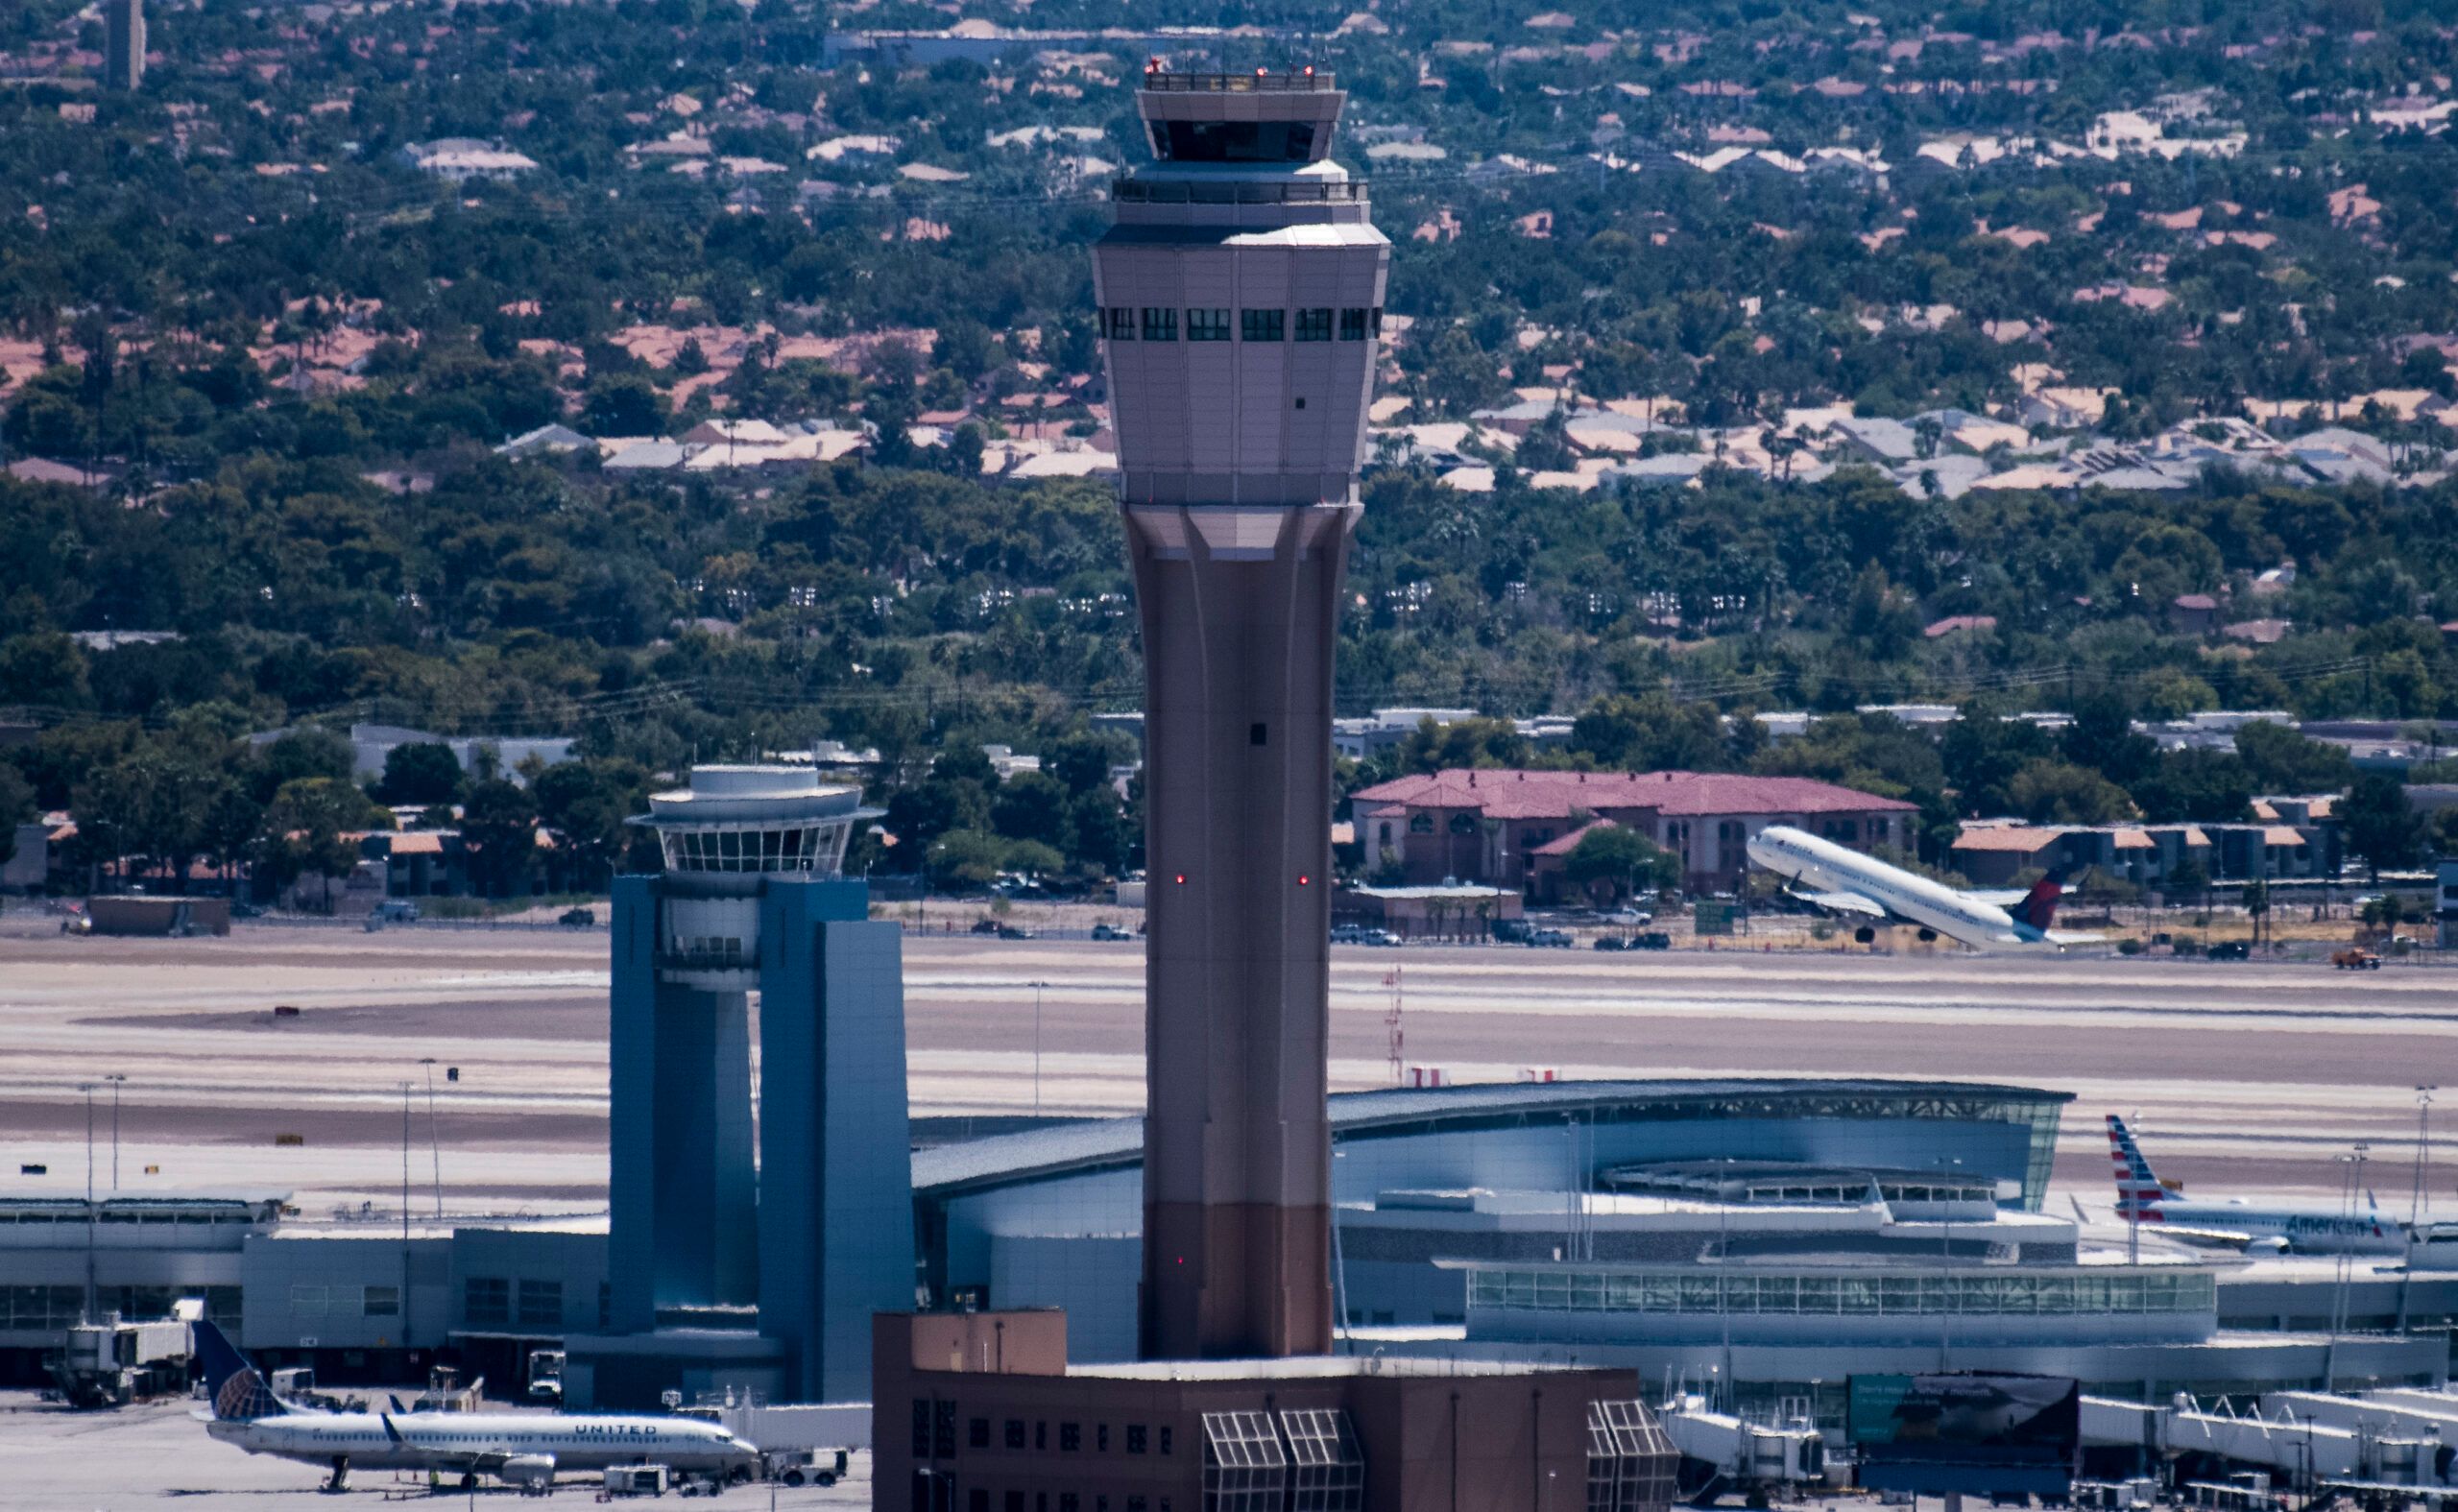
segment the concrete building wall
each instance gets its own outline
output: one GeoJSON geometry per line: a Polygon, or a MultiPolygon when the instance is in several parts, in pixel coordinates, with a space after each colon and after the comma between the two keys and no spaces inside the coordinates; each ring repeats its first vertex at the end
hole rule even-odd
{"type": "Polygon", "coordinates": [[[610,1008],[610,1192],[614,1325],[628,1330],[653,1327],[659,1308],[755,1305],[758,1299],[757,1229],[747,973],[669,972],[671,913],[711,902],[749,914],[759,906],[751,897],[710,900],[673,897],[668,883],[658,877],[625,876],[614,880],[610,1008]]]}
{"type": "Polygon", "coordinates": [[[911,1306],[915,1283],[899,925],[867,920],[867,889],[859,882],[769,880],[761,900],[760,1325],[763,1333],[785,1344],[802,1401],[852,1401],[868,1387],[871,1313],[911,1306]]]}
{"type": "Polygon", "coordinates": [[[451,1239],[442,1236],[402,1237],[373,1225],[368,1236],[251,1236],[242,1254],[241,1275],[245,1291],[240,1344],[243,1349],[289,1351],[431,1349],[442,1346],[458,1308],[451,1292],[451,1239]]]}

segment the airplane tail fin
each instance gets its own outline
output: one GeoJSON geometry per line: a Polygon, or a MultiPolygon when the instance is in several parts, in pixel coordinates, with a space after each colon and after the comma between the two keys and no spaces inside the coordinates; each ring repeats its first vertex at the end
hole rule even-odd
{"type": "Polygon", "coordinates": [[[2017,922],[2044,933],[2052,927],[2057,907],[2064,890],[2065,872],[2060,869],[2045,875],[2036,883],[2012,912],[2017,922]]]}
{"type": "Polygon", "coordinates": [[[2118,1196],[2116,1212],[2120,1220],[2135,1222],[2157,1220],[2159,1204],[2167,1193],[2139,1149],[2133,1135],[2118,1116],[2109,1115],[2107,1120],[2118,1196]]]}
{"type": "Polygon", "coordinates": [[[250,1421],[280,1415],[288,1409],[276,1397],[266,1380],[212,1322],[200,1319],[192,1327],[214,1416],[224,1421],[250,1421]]]}

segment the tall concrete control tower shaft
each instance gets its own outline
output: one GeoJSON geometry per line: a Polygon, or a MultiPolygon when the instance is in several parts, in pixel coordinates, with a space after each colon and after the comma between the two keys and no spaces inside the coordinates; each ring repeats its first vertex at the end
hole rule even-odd
{"type": "Polygon", "coordinates": [[[1096,248],[1096,274],[1146,664],[1147,1068],[1142,1345],[1147,1357],[1230,1357],[1326,1353],[1332,1340],[1326,1069],[1331,664],[1390,249],[1369,223],[1365,189],[1327,156],[1344,97],[1328,74],[1181,75],[1147,71],[1137,101],[1158,162],[1115,183],[1115,224],[1096,248]]]}

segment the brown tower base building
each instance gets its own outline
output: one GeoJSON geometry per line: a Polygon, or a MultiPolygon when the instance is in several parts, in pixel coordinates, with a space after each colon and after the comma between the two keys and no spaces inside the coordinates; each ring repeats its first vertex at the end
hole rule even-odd
{"type": "Polygon", "coordinates": [[[875,1507],[924,1512],[1663,1512],[1673,1501],[1677,1455],[1642,1404],[1634,1372],[1474,1361],[1330,1357],[1067,1366],[1064,1313],[880,1314],[873,1333],[875,1507]]]}

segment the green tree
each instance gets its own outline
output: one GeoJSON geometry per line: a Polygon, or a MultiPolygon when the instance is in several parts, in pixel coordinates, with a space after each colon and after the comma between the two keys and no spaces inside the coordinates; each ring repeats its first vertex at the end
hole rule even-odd
{"type": "Polygon", "coordinates": [[[0,761],[0,865],[5,865],[15,854],[18,826],[33,822],[38,815],[33,787],[12,765],[0,761]]]}
{"type": "Polygon", "coordinates": [[[1565,876],[1594,897],[1601,893],[1611,900],[1648,891],[1664,891],[1679,885],[1679,861],[1636,831],[1607,821],[1593,825],[1584,831],[1565,860],[1565,876]]]}
{"type": "Polygon", "coordinates": [[[374,787],[374,796],[381,803],[398,805],[449,804],[459,799],[464,789],[465,776],[461,765],[450,746],[440,742],[417,742],[393,747],[386,756],[383,773],[374,787]]]}
{"type": "Polygon", "coordinates": [[[2133,805],[2125,791],[2089,768],[2041,757],[2024,765],[2008,785],[2009,798],[2016,812],[2036,823],[2098,825],[2133,817],[2133,805]]]}
{"type": "Polygon", "coordinates": [[[1007,842],[981,830],[969,828],[944,832],[928,844],[925,867],[930,887],[940,892],[976,892],[988,889],[997,878],[1007,852],[1007,842]]]}
{"type": "Polygon", "coordinates": [[[2237,730],[2234,744],[2249,770],[2257,792],[2287,795],[2344,791],[2355,778],[2352,762],[2344,747],[2308,737],[2294,729],[2270,721],[2254,721],[2237,730]]]}
{"type": "Polygon", "coordinates": [[[391,819],[355,786],[342,778],[298,778],[281,785],[264,811],[264,834],[259,843],[260,865],[278,888],[288,886],[305,875],[322,877],[324,905],[329,912],[332,878],[347,876],[360,857],[360,846],[350,835],[367,830],[390,828],[391,819]]]}
{"type": "Polygon", "coordinates": [[[566,761],[543,767],[530,780],[529,793],[539,820],[556,843],[551,860],[565,887],[594,889],[603,886],[626,852],[630,837],[627,821],[638,808],[645,776],[630,763],[566,761]]]}
{"type": "Polygon", "coordinates": [[[2183,749],[2159,756],[2150,773],[2136,780],[2129,790],[2145,820],[2160,824],[2185,822],[2232,823],[2247,821],[2255,785],[2249,764],[2230,753],[2183,749]]]}
{"type": "Polygon", "coordinates": [[[525,886],[536,858],[537,807],[528,792],[511,781],[498,779],[475,782],[461,809],[460,833],[473,885],[485,897],[505,899],[525,886]]]}
{"type": "Polygon", "coordinates": [[[2371,880],[2377,885],[2382,870],[2409,867],[2421,859],[2422,828],[2399,780],[2386,774],[2370,773],[2359,776],[2336,809],[2349,852],[2364,859],[2371,880]]]}

